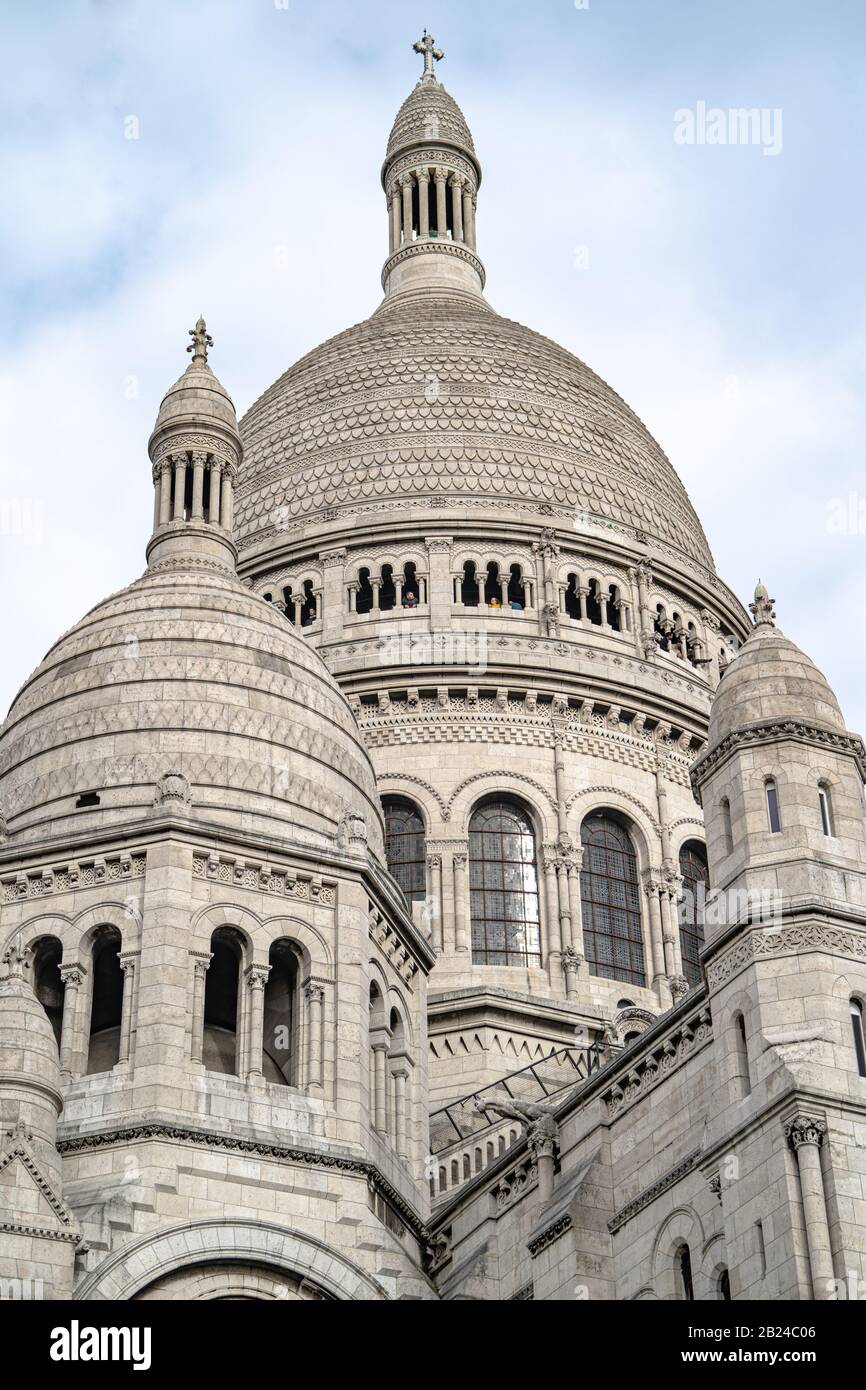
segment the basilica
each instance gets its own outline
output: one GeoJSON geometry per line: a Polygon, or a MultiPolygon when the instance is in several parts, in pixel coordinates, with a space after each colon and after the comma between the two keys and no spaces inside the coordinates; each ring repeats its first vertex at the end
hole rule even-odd
{"type": "Polygon", "coordinates": [[[414,46],[422,73],[395,117],[382,164],[384,264],[375,312],[291,365],[238,421],[204,320],[191,329],[188,365],[162,399],[148,445],[154,504],[144,573],[61,636],[20,689],[0,733],[0,1285],[4,1297],[89,1300],[801,1300],[841,1298],[866,1272],[866,753],[823,675],[778,626],[770,591],[760,582],[747,609],[717,573],[699,518],[664,451],[617,393],[567,350],[494,310],[484,294],[482,168],[465,115],[438,78],[443,53],[426,33],[414,46]]]}

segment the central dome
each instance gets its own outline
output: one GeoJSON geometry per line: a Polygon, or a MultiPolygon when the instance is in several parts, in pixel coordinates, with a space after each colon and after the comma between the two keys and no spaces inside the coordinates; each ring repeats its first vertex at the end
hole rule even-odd
{"type": "Polygon", "coordinates": [[[360,504],[450,509],[470,505],[538,511],[539,504],[588,514],[603,524],[627,527],[711,569],[713,564],[706,538],[683,485],[661,448],[621,398],[581,361],[549,339],[495,313],[479,295],[427,290],[390,296],[370,319],[325,342],[291,367],[249,410],[240,425],[246,458],[239,484],[236,529],[240,549],[322,518],[332,508],[349,514],[360,504]]]}

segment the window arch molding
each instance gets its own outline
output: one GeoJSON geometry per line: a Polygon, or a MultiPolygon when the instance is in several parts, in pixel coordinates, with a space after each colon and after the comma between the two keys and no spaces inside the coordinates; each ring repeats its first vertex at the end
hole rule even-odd
{"type": "Polygon", "coordinates": [[[471,816],[482,802],[500,798],[518,803],[530,818],[539,850],[545,841],[555,841],[559,833],[556,802],[551,792],[540,782],[528,775],[495,771],[474,773],[461,782],[453,793],[446,809],[450,811],[449,820],[456,830],[451,833],[468,834],[471,816]]]}
{"type": "Polygon", "coordinates": [[[688,1247],[691,1259],[691,1269],[695,1299],[699,1300],[706,1296],[706,1275],[704,1267],[705,1238],[700,1218],[693,1208],[684,1206],[677,1209],[668,1216],[659,1229],[654,1242],[652,1259],[653,1285],[661,1299],[669,1301],[682,1301],[679,1285],[678,1253],[684,1245],[688,1247]]]}
{"type": "Polygon", "coordinates": [[[540,969],[544,962],[550,925],[546,918],[539,821],[522,796],[494,791],[476,797],[467,816],[469,883],[469,918],[473,964],[540,969]],[[531,874],[515,872],[520,865],[533,868],[531,874]]]}
{"type": "Polygon", "coordinates": [[[636,798],[632,798],[615,787],[587,788],[573,798],[569,806],[569,822],[573,837],[579,839],[581,825],[587,817],[608,812],[623,825],[630,835],[638,860],[638,868],[640,873],[661,862],[661,847],[660,828],[648,808],[636,798]]]}

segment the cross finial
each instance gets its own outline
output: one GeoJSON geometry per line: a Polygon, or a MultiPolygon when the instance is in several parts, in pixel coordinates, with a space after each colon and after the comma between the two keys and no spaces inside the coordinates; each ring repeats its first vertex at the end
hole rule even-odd
{"type": "Polygon", "coordinates": [[[194,329],[188,331],[193,341],[187,348],[187,351],[193,353],[193,363],[207,363],[207,348],[213,345],[212,337],[207,333],[204,319],[199,316],[194,329]]]}
{"type": "Polygon", "coordinates": [[[767,589],[759,580],[755,590],[754,600],[749,606],[750,610],[754,616],[756,626],[763,624],[774,626],[775,613],[773,605],[775,601],[769,597],[767,589]]]}
{"type": "Polygon", "coordinates": [[[421,80],[435,80],[434,60],[438,61],[444,58],[445,52],[435,46],[435,40],[425,30],[422,39],[415,42],[412,50],[424,56],[424,69],[421,80]]]}

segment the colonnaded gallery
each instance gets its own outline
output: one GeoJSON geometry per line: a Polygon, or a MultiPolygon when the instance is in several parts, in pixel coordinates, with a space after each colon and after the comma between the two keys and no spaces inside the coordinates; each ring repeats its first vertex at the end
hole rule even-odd
{"type": "Polygon", "coordinates": [[[191,361],[161,402],[149,444],[155,502],[145,573],[61,636],[15,698],[0,737],[0,1279],[5,1296],[82,1299],[804,1300],[840,1297],[866,1275],[866,756],[823,675],[781,630],[762,584],[747,611],[717,573],[700,523],[668,458],[624,402],[575,356],[489,307],[475,230],[481,168],[464,115],[435,75],[441,53],[427,34],[415,45],[424,71],[395,118],[382,169],[388,236],[381,302],[370,318],[314,349],[267,389],[241,421],[210,363],[206,323],[191,330],[191,361]]]}

